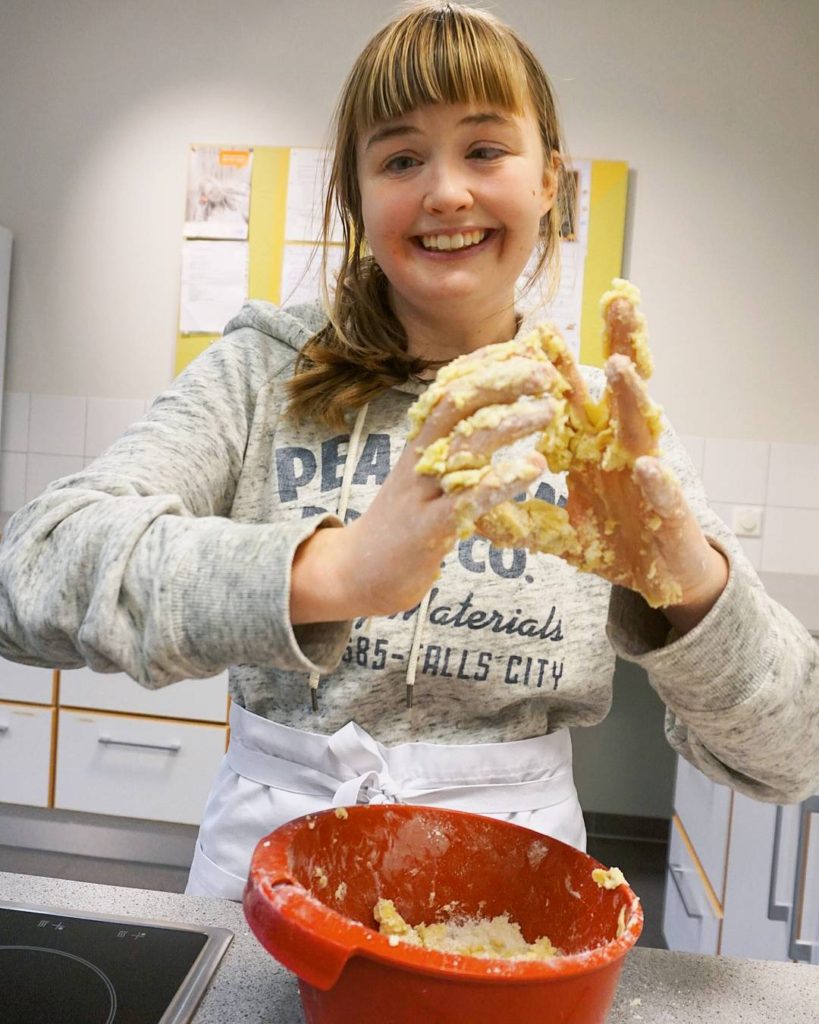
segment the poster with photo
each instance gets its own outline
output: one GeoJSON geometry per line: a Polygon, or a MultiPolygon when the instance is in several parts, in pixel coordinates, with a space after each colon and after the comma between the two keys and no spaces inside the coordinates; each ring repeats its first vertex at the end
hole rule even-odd
{"type": "Polygon", "coordinates": [[[184,234],[186,238],[247,240],[251,189],[252,149],[193,145],[189,150],[187,196],[184,234]]]}

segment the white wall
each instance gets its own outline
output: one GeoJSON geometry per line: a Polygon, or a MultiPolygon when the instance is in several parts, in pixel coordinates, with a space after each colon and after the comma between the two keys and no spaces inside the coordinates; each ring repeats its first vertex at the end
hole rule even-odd
{"type": "MultiPolygon", "coordinates": [[[[366,38],[395,6],[374,0],[276,2],[272,0],[178,0],[173,4],[151,0],[5,0],[0,39],[0,220],[16,235],[5,389],[16,392],[143,399],[162,389],[172,376],[187,149],[191,141],[274,145],[323,144],[329,111],[347,67],[366,38]]],[[[598,0],[507,0],[494,8],[531,42],[555,81],[573,154],[627,160],[636,172],[626,271],[642,287],[658,367],[652,391],[684,434],[814,443],[819,437],[819,404],[814,399],[817,377],[817,123],[816,102],[819,5],[813,0],[774,4],[759,0],[636,0],[621,4],[598,0]]]]}

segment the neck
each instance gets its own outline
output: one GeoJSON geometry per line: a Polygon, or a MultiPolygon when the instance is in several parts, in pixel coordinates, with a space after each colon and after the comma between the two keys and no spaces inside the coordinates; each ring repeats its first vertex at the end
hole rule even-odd
{"type": "Polygon", "coordinates": [[[395,313],[405,330],[408,341],[408,350],[411,355],[438,362],[448,362],[460,355],[466,354],[486,345],[509,340],[514,337],[517,329],[517,320],[513,305],[492,312],[454,307],[442,314],[437,310],[409,306],[391,293],[391,299],[395,313]]]}

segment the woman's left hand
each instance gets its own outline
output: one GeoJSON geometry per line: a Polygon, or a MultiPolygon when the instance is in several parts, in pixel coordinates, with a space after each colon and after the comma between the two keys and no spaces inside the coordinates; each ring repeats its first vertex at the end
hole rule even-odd
{"type": "Polygon", "coordinates": [[[561,338],[542,328],[543,347],[558,372],[567,415],[565,433],[538,445],[553,470],[567,469],[568,498],[565,510],[536,499],[504,503],[476,520],[475,529],[501,547],[518,547],[558,555],[577,567],[641,593],[650,605],[662,608],[670,622],[684,633],[702,619],[723,591],[728,578],[727,561],[707,542],[675,476],[659,461],[660,410],[651,402],[642,378],[651,372],[643,319],[636,306],[637,292],[624,282],[604,298],[607,386],[602,402],[594,403],[588,396],[582,376],[561,338]]]}

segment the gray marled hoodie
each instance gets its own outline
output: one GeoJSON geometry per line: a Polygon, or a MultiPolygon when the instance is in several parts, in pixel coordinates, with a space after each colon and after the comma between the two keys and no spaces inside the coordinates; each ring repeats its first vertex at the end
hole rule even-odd
{"type": "MultiPolygon", "coordinates": [[[[474,743],[529,738],[559,727],[597,723],[609,710],[615,652],[644,666],[668,709],[667,732],[671,745],[712,777],[754,796],[783,802],[801,798],[819,786],[819,674],[814,642],[792,616],[768,598],[731,534],[711,512],[679,440],[667,429],[662,446],[708,536],[726,553],[732,567],[727,589],[702,623],[683,638],[673,639],[665,619],[636,595],[574,570],[557,558],[495,548],[479,537],[464,541],[448,556],[421,626],[414,708],[405,708],[405,680],[419,609],[380,619],[293,627],[289,620],[289,574],[294,551],[317,527],[334,527],[349,435],[320,427],[295,428],[282,414],[284,391],[298,348],[324,321],[316,306],[279,310],[264,302],[249,302],[216,342],[157,399],[148,414],[85,470],[57,481],[10,520],[0,551],[0,653],[29,664],[126,672],[148,687],[213,675],[230,666],[231,697],[253,712],[297,728],[329,734],[353,719],[386,745],[413,740],[474,743]],[[320,670],[319,714],[310,711],[308,674],[320,670]]],[[[409,383],[383,394],[369,405],[353,476],[347,519],[363,513],[404,447],[407,410],[423,386],[409,383]]],[[[532,491],[552,501],[565,500],[565,480],[547,472],[532,491]]],[[[589,370],[590,387],[599,392],[601,373],[589,370]]]]}

